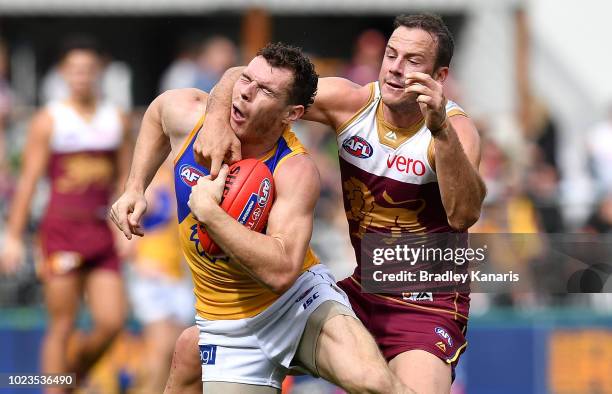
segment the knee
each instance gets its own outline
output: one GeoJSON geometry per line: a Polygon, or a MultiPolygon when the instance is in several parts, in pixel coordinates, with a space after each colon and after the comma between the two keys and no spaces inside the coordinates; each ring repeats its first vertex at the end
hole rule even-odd
{"type": "Polygon", "coordinates": [[[54,321],[50,322],[47,329],[47,336],[51,337],[56,339],[67,340],[72,333],[74,329],[74,320],[70,319],[61,319],[54,321]]]}
{"type": "Polygon", "coordinates": [[[47,332],[48,335],[53,336],[67,337],[73,332],[75,325],[75,320],[74,316],[66,314],[62,316],[50,316],[47,332]]]}
{"type": "Polygon", "coordinates": [[[198,330],[196,326],[192,326],[192,327],[185,329],[179,336],[176,341],[174,349],[173,364],[179,367],[182,365],[187,367],[195,365],[199,369],[200,363],[198,349],[198,330]]]}
{"type": "Polygon", "coordinates": [[[124,320],[123,316],[105,316],[104,318],[100,319],[95,322],[95,328],[102,336],[108,340],[112,340],[119,334],[122,329],[124,324],[124,320]]]}

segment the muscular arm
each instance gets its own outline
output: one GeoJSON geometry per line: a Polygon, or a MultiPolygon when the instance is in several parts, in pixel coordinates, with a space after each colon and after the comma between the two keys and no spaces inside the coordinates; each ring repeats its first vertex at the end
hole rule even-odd
{"type": "Polygon", "coordinates": [[[162,109],[168,95],[167,93],[163,93],[154,100],[149,106],[143,118],[141,126],[135,147],[130,172],[125,185],[125,190],[134,192],[143,193],[158,169],[171,151],[171,146],[169,138],[164,132],[162,120],[162,109]]]}
{"type": "MultiPolygon", "coordinates": [[[[231,97],[234,84],[240,76],[244,67],[234,67],[226,72],[211,93],[203,127],[204,132],[199,134],[194,145],[194,152],[196,160],[201,164],[210,168],[211,178],[215,179],[223,162],[231,164],[241,159],[240,144],[229,124],[231,105],[231,97]]],[[[361,107],[365,105],[370,95],[370,87],[357,85],[346,79],[333,77],[335,78],[320,78],[314,103],[308,109],[304,115],[303,119],[327,124],[336,130],[346,121],[352,117],[361,107]]]]}
{"type": "Polygon", "coordinates": [[[478,168],[480,160],[480,141],[478,133],[472,121],[464,116],[453,116],[449,119],[446,110],[446,101],[441,81],[434,80],[430,75],[419,72],[409,72],[406,77],[406,92],[416,94],[416,100],[434,140],[434,152],[435,166],[443,204],[449,224],[452,228],[458,231],[465,231],[478,220],[482,204],[486,191],[484,184],[478,172],[478,168]]]}
{"type": "Polygon", "coordinates": [[[345,122],[351,118],[357,111],[365,105],[370,95],[370,86],[361,86],[343,78],[335,77],[319,78],[315,100],[303,117],[303,119],[322,123],[327,125],[336,130],[345,122]]]}
{"type": "Polygon", "coordinates": [[[12,203],[8,220],[7,230],[7,234],[13,238],[20,239],[28,218],[31,200],[35,190],[36,184],[43,174],[47,165],[50,152],[50,139],[53,121],[48,112],[43,110],[37,113],[33,119],[28,134],[22,157],[23,168],[20,176],[12,203]]]}
{"type": "Polygon", "coordinates": [[[124,194],[113,204],[111,211],[111,219],[129,240],[134,235],[142,236],[143,232],[140,226],[139,222],[147,207],[144,192],[150,183],[155,174],[170,152],[173,144],[177,145],[183,142],[184,137],[195,124],[203,111],[207,96],[204,92],[194,89],[179,89],[165,92],[156,98],[150,105],[145,113],[135,147],[130,173],[126,182],[124,194]]]}
{"type": "Polygon", "coordinates": [[[244,67],[234,67],[227,70],[209,95],[206,110],[206,115],[201,132],[195,142],[193,147],[195,159],[199,164],[209,168],[212,179],[216,178],[224,161],[231,164],[241,159],[241,146],[240,142],[231,128],[229,122],[231,107],[233,86],[240,76],[244,67]]]}
{"type": "Polygon", "coordinates": [[[129,172],[131,156],[133,151],[133,143],[130,124],[130,121],[127,115],[123,114],[121,116],[123,127],[123,139],[117,153],[117,190],[116,192],[118,196],[123,192],[123,188],[125,184],[129,172]]]}
{"type": "Polygon", "coordinates": [[[445,209],[450,226],[454,229],[460,231],[466,230],[478,220],[483,200],[486,193],[486,188],[478,172],[480,157],[480,140],[479,135],[473,123],[467,116],[453,116],[448,120],[444,129],[434,135],[434,153],[437,176],[443,205],[445,209]]]}
{"type": "MultiPolygon", "coordinates": [[[[267,288],[276,293],[283,293],[293,284],[300,272],[312,233],[314,208],[319,195],[319,176],[314,163],[309,156],[300,155],[289,159],[278,169],[274,177],[276,192],[276,198],[271,210],[265,235],[247,229],[221,209],[205,190],[209,185],[205,183],[194,187],[190,201],[190,206],[195,216],[202,222],[213,239],[228,255],[232,260],[238,263],[255,279],[267,288]]],[[[224,183],[219,183],[221,190],[224,183]]]]}

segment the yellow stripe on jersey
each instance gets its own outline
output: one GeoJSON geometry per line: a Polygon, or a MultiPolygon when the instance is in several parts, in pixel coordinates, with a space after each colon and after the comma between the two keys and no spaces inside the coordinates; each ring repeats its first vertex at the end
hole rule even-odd
{"type": "Polygon", "coordinates": [[[366,103],[349,119],[337,128],[336,133],[338,135],[340,135],[363,111],[371,104],[374,99],[375,93],[375,83],[370,83],[370,94],[368,99],[366,103]]]}
{"type": "Polygon", "coordinates": [[[286,141],[287,146],[290,150],[290,152],[283,155],[277,163],[275,168],[273,173],[275,173],[277,168],[285,161],[289,158],[301,154],[305,154],[308,152],[298,139],[296,135],[288,128],[287,128],[281,137],[286,141]]]}

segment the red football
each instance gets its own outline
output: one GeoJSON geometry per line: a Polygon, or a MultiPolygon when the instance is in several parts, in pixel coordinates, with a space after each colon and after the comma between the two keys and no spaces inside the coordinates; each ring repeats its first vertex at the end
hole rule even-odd
{"type": "MultiPolygon", "coordinates": [[[[273,175],[267,166],[261,161],[254,159],[244,159],[230,166],[220,207],[239,222],[253,231],[261,232],[265,228],[274,197],[273,175]]],[[[202,247],[205,252],[212,256],[222,255],[223,251],[214,242],[207,233],[204,226],[198,224],[198,236],[202,247]]]]}

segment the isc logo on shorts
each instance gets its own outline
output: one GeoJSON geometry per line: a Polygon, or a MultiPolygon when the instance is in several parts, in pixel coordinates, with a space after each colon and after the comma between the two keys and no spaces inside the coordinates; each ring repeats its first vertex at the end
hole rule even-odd
{"type": "Polygon", "coordinates": [[[307,309],[319,296],[319,294],[320,293],[316,292],[310,297],[302,304],[303,308],[303,309],[307,309]]]}
{"type": "Polygon", "coordinates": [[[201,364],[204,365],[214,365],[216,360],[217,346],[218,345],[199,345],[200,352],[200,356],[201,364]]]}

